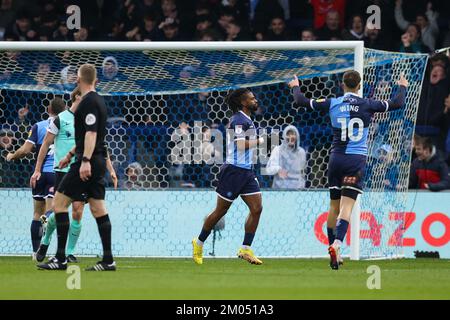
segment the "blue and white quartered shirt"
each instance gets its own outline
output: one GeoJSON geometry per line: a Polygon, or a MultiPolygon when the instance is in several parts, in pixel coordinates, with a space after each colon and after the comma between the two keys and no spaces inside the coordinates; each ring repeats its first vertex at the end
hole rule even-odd
{"type": "MultiPolygon", "coordinates": [[[[29,133],[29,137],[28,137],[27,141],[31,143],[35,146],[35,150],[36,154],[39,154],[40,147],[42,146],[46,133],[52,118],[41,121],[33,125],[29,133]]],[[[42,166],[42,172],[50,173],[54,172],[53,166],[54,160],[54,145],[52,144],[49,149],[42,166]]]]}
{"type": "Polygon", "coordinates": [[[247,148],[244,150],[238,150],[237,141],[244,140],[252,140],[257,138],[256,132],[256,128],[251,118],[242,111],[239,111],[231,117],[227,130],[227,152],[226,163],[242,168],[251,170],[254,163],[254,148],[247,148]]]}

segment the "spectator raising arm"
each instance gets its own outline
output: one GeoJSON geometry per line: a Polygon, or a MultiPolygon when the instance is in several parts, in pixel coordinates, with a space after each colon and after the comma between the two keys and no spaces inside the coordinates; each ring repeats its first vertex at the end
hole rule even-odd
{"type": "Polygon", "coordinates": [[[436,11],[433,11],[433,6],[431,2],[428,2],[427,8],[427,12],[425,12],[425,14],[428,20],[428,35],[423,35],[424,44],[428,45],[428,46],[432,50],[436,49],[436,40],[439,34],[439,27],[437,23],[437,19],[439,15],[436,11]],[[426,43],[427,40],[430,43],[426,43]],[[429,39],[426,38],[428,37],[429,39]]]}
{"type": "Polygon", "coordinates": [[[401,0],[396,0],[395,5],[395,18],[397,25],[401,30],[405,31],[409,25],[411,23],[405,19],[403,15],[402,5],[403,1],[401,0]]]}

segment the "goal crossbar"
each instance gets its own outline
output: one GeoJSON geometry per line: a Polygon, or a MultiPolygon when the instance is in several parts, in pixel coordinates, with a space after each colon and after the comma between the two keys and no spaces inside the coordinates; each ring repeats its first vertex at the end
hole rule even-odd
{"type": "Polygon", "coordinates": [[[337,49],[353,49],[363,51],[363,41],[291,41],[279,42],[275,41],[257,42],[248,41],[234,42],[223,41],[211,42],[189,42],[185,41],[177,42],[105,42],[98,41],[86,42],[65,42],[61,41],[47,42],[32,41],[26,42],[19,42],[7,41],[0,43],[0,50],[23,51],[54,51],[95,50],[128,51],[157,50],[177,50],[192,51],[196,50],[207,51],[232,50],[314,50],[337,49]]]}

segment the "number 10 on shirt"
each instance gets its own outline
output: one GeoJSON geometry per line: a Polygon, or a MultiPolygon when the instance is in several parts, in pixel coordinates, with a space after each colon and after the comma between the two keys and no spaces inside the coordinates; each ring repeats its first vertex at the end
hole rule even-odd
{"type": "Polygon", "coordinates": [[[338,123],[342,124],[341,125],[341,141],[347,141],[347,137],[352,141],[360,141],[363,136],[364,123],[363,122],[360,118],[354,118],[350,119],[347,124],[347,118],[341,117],[342,118],[337,118],[338,123]],[[356,136],[354,130],[356,124],[358,129],[356,136]]]}

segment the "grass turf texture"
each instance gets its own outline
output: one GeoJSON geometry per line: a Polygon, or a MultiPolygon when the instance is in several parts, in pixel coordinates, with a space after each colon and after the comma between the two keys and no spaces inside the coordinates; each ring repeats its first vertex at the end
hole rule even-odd
{"type": "Polygon", "coordinates": [[[117,259],[118,272],[85,272],[83,268],[96,262],[97,259],[81,258],[81,290],[69,290],[66,286],[66,281],[70,275],[63,271],[38,271],[29,257],[0,257],[0,299],[237,299],[422,299],[450,299],[450,260],[410,259],[383,261],[345,261],[344,267],[337,271],[331,270],[326,259],[264,259],[264,264],[260,266],[251,265],[239,259],[205,259],[203,265],[197,266],[189,259],[135,259],[127,258],[117,259]],[[366,268],[371,265],[378,265],[381,270],[381,290],[369,290],[366,285],[369,275],[366,268]]]}

